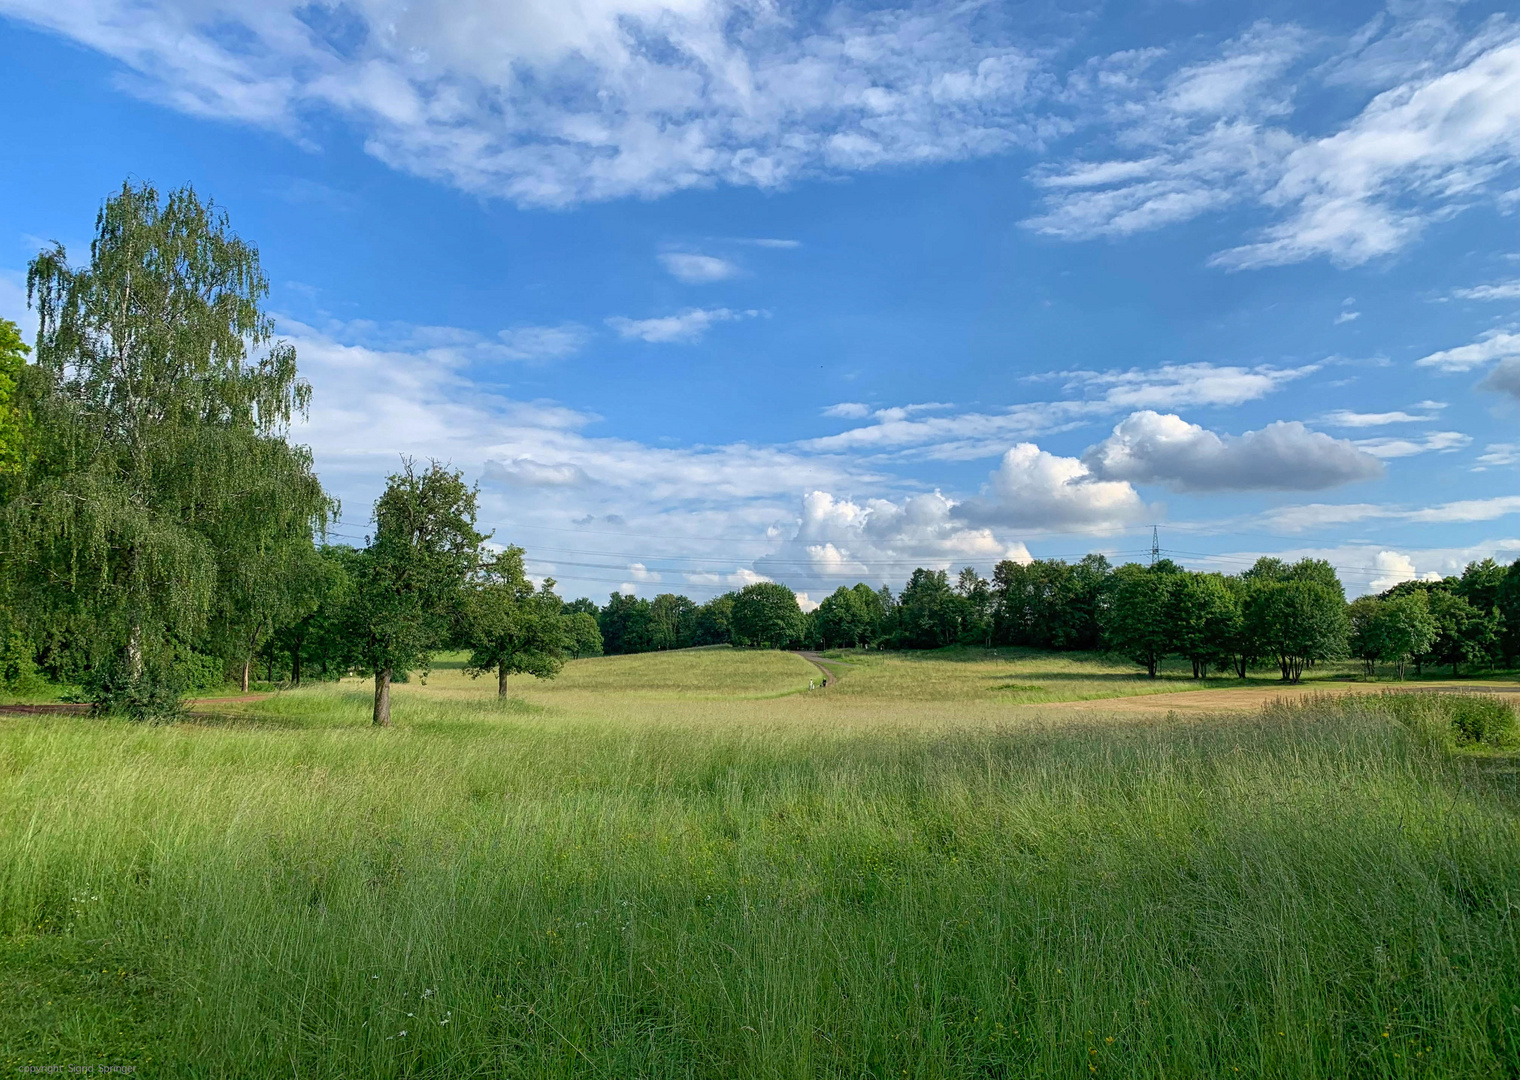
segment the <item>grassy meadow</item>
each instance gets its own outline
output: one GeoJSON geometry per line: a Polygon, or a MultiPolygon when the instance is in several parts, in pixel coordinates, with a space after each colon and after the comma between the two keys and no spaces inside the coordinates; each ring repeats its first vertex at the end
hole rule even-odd
{"type": "Polygon", "coordinates": [[[1040,712],[1039,702],[1147,691],[1149,682],[1095,660],[954,652],[917,659],[848,655],[826,691],[808,692],[819,671],[798,655],[710,649],[573,662],[555,682],[515,678],[507,702],[448,662],[395,690],[395,728],[370,729],[368,688],[357,680],[306,688],[238,707],[221,720],[147,726],[78,717],[0,717],[0,1065],[132,1064],[140,1077],[1488,1077],[1520,1075],[1520,809],[1514,750],[1454,748],[1441,696],[1358,694],[1204,718],[1111,717],[1095,711],[1040,712]]]}

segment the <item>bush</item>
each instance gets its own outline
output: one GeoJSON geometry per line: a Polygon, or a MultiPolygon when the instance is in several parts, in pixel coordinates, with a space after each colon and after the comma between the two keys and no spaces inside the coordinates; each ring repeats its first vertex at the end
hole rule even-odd
{"type": "Polygon", "coordinates": [[[1484,744],[1499,746],[1507,742],[1515,726],[1516,716],[1512,706],[1492,695],[1475,693],[1460,695],[1441,695],[1441,703],[1449,718],[1452,731],[1458,744],[1484,744]]]}
{"type": "Polygon", "coordinates": [[[24,696],[40,693],[47,688],[47,682],[35,663],[35,651],[31,643],[18,631],[14,629],[0,638],[0,688],[10,693],[24,696]]]}

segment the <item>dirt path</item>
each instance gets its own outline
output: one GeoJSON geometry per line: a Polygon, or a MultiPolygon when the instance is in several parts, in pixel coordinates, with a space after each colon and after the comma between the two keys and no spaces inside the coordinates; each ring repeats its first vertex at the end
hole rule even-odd
{"type": "Polygon", "coordinates": [[[795,654],[808,661],[822,673],[825,679],[837,679],[840,674],[828,666],[836,662],[828,661],[819,652],[811,650],[793,650],[795,654]]]}
{"type": "Polygon", "coordinates": [[[1027,705],[1022,707],[1045,710],[1085,710],[1127,714],[1142,713],[1164,714],[1171,712],[1186,714],[1253,711],[1270,702],[1300,700],[1314,696],[1391,691],[1422,693],[1486,693],[1510,695],[1520,694],[1520,685],[1464,682],[1407,684],[1383,683],[1314,682],[1304,684],[1267,687],[1257,686],[1229,689],[1199,690],[1027,705]]]}

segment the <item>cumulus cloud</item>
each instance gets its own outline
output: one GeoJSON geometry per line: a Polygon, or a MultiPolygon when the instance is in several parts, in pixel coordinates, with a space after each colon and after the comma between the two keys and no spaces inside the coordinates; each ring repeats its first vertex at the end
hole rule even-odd
{"type": "Polygon", "coordinates": [[[615,317],[607,319],[607,324],[625,338],[632,338],[651,343],[690,343],[699,340],[711,326],[717,323],[735,321],[756,317],[763,313],[757,310],[734,310],[726,308],[710,309],[689,309],[675,315],[642,319],[615,317]]]}
{"type": "Polygon", "coordinates": [[[910,496],[900,501],[885,499],[854,500],[816,489],[804,496],[794,529],[778,550],[755,560],[755,570],[796,589],[819,596],[856,582],[900,584],[915,568],[946,569],[971,563],[985,568],[1005,557],[1028,562],[1026,546],[999,538],[992,528],[970,525],[955,518],[956,504],[939,493],[910,496]]]}
{"type": "Polygon", "coordinates": [[[1423,367],[1435,367],[1446,372],[1464,372],[1492,361],[1520,357],[1520,333],[1496,329],[1485,332],[1474,343],[1432,353],[1418,359],[1415,365],[1423,367]]]}
{"type": "Polygon", "coordinates": [[[982,497],[957,507],[957,516],[968,522],[991,525],[1005,525],[1052,532],[1107,532],[1143,520],[1151,513],[1129,482],[1104,478],[1095,476],[1081,460],[1049,454],[1032,443],[1022,443],[1008,450],[989,480],[982,497]]]}
{"type": "Polygon", "coordinates": [[[660,254],[659,259],[669,273],[680,281],[691,284],[703,284],[726,280],[738,274],[739,269],[734,263],[718,257],[697,253],[668,252],[660,254]]]}
{"type": "Polygon", "coordinates": [[[1479,384],[1479,388],[1495,392],[1503,393],[1520,400],[1520,354],[1507,357],[1494,367],[1479,384]]]}
{"type": "Polygon", "coordinates": [[[1434,581],[1441,580],[1442,575],[1436,571],[1418,572],[1415,563],[1410,556],[1395,551],[1384,550],[1376,553],[1374,563],[1378,576],[1371,578],[1368,583],[1370,592],[1381,592],[1407,581],[1415,580],[1434,581]]]}
{"type": "Polygon", "coordinates": [[[1348,442],[1309,429],[1297,421],[1277,422],[1255,431],[1223,436],[1175,416],[1147,410],[1132,414],[1115,427],[1111,436],[1088,450],[1081,461],[1093,477],[1139,483],[1162,483],[1177,491],[1316,490],[1382,475],[1382,467],[1377,458],[1348,442]]]}

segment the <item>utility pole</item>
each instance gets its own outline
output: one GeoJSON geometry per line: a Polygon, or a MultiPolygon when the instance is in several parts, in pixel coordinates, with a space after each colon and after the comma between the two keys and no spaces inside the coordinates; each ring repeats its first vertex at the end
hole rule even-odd
{"type": "Polygon", "coordinates": [[[1153,538],[1150,555],[1150,564],[1152,567],[1156,564],[1160,557],[1159,536],[1159,531],[1158,526],[1153,526],[1153,538]]]}

